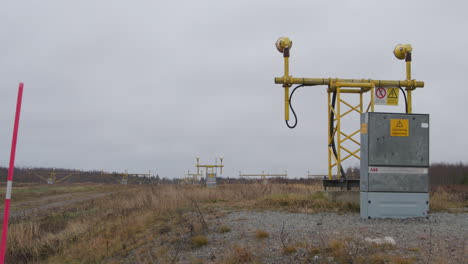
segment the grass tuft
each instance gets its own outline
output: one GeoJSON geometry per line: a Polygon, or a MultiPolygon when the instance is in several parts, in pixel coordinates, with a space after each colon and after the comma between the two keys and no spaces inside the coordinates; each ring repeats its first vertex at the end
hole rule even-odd
{"type": "Polygon", "coordinates": [[[237,245],[234,245],[231,250],[226,256],[222,262],[222,263],[227,264],[228,264],[249,263],[253,261],[253,255],[251,251],[246,247],[237,245]]]}
{"type": "Polygon", "coordinates": [[[289,245],[288,246],[284,246],[282,249],[282,253],[285,255],[289,255],[297,252],[297,251],[296,247],[289,245]]]}
{"type": "Polygon", "coordinates": [[[191,242],[192,240],[192,245],[196,247],[200,247],[208,244],[208,240],[205,236],[201,235],[197,235],[197,236],[192,237],[191,242]]]}
{"type": "Polygon", "coordinates": [[[219,228],[219,232],[222,233],[226,233],[231,231],[231,229],[227,226],[222,226],[219,228]]]}
{"type": "Polygon", "coordinates": [[[269,233],[263,230],[259,230],[261,229],[255,231],[255,237],[258,239],[264,239],[269,237],[269,233]]]}

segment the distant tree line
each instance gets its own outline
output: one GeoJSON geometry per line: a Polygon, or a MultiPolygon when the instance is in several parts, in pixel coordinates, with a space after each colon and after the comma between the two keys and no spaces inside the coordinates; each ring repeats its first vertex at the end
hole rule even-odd
{"type": "MultiPolygon", "coordinates": [[[[468,184],[468,164],[460,163],[455,164],[443,163],[435,163],[430,166],[429,170],[430,186],[442,185],[461,184],[468,184]]],[[[122,179],[122,175],[115,173],[115,175],[102,175],[100,171],[81,171],[70,169],[57,169],[56,167],[55,172],[59,174],[55,177],[59,180],[71,173],[80,173],[70,176],[60,183],[96,183],[119,184],[118,180],[122,179]]],[[[43,178],[47,178],[49,173],[53,172],[53,168],[27,168],[15,167],[14,181],[20,183],[46,183],[45,180],[36,175],[38,171],[43,178]]],[[[186,179],[176,178],[162,178],[158,175],[152,177],[134,176],[130,174],[128,178],[130,184],[173,184],[186,183],[186,179]]],[[[292,179],[282,178],[267,178],[268,183],[297,184],[312,184],[322,181],[318,178],[296,178],[292,179]]],[[[231,178],[222,176],[217,179],[218,184],[232,184],[258,182],[263,182],[261,178],[252,179],[244,178],[231,178]]],[[[349,179],[359,179],[359,167],[347,168],[345,173],[349,179]]],[[[6,182],[8,169],[4,167],[0,167],[0,182],[6,182]]],[[[204,184],[204,179],[201,179],[200,184],[204,184]]]]}
{"type": "MultiPolygon", "coordinates": [[[[14,182],[23,183],[47,183],[43,178],[47,179],[50,175],[53,172],[57,173],[56,180],[59,181],[67,176],[70,176],[59,183],[62,183],[114,183],[118,184],[123,177],[121,173],[113,172],[107,172],[103,175],[100,171],[82,171],[70,169],[55,168],[55,170],[52,168],[28,168],[16,167],[14,174],[14,182]]],[[[153,177],[133,176],[130,173],[128,177],[128,182],[132,184],[145,184],[158,182],[161,183],[177,183],[170,179],[162,179],[157,175],[153,177]]],[[[7,177],[8,169],[4,167],[0,167],[0,182],[5,182],[7,177]]]]}
{"type": "Polygon", "coordinates": [[[441,185],[460,184],[464,184],[468,185],[468,164],[460,163],[455,164],[443,163],[436,163],[431,165],[429,169],[430,179],[430,185],[441,185]]]}

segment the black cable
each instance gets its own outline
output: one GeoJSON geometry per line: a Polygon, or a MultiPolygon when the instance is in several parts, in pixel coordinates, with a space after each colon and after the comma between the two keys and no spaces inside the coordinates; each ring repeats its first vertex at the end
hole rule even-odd
{"type": "MultiPolygon", "coordinates": [[[[294,116],[295,120],[295,121],[294,125],[290,126],[288,120],[285,120],[286,124],[288,128],[292,129],[296,127],[298,122],[297,116],[292,106],[291,102],[293,95],[297,89],[305,85],[297,85],[293,90],[289,98],[289,106],[294,116]]],[[[331,147],[336,158],[338,156],[337,154],[334,137],[333,134],[334,128],[334,113],[335,112],[331,111],[330,120],[330,137],[332,137],[333,136],[332,141],[330,144],[331,147]]],[[[333,111],[335,109],[336,97],[336,92],[333,93],[332,102],[332,107],[333,111]]],[[[344,179],[346,179],[345,170],[344,172],[343,166],[340,166],[340,168],[341,174],[344,179]]],[[[406,100],[406,95],[405,97],[405,102],[406,100]]]]}
{"type": "Polygon", "coordinates": [[[299,88],[305,85],[299,85],[295,87],[291,93],[290,97],[289,98],[289,106],[294,116],[295,120],[295,121],[294,125],[291,126],[288,121],[289,120],[285,120],[286,124],[288,128],[292,129],[296,127],[298,122],[297,116],[292,106],[291,101],[292,98],[295,91],[299,88]]]}
{"type": "Polygon", "coordinates": [[[408,113],[408,106],[406,94],[403,88],[401,87],[398,88],[402,91],[404,97],[405,103],[405,112],[408,113]]]}
{"type": "MultiPolygon", "coordinates": [[[[336,158],[338,157],[336,148],[335,144],[334,135],[333,130],[334,132],[334,114],[336,99],[336,92],[337,91],[333,92],[331,107],[332,105],[332,111],[331,109],[329,124],[330,122],[330,136],[332,141],[331,141],[330,145],[336,158]]],[[[340,166],[341,176],[342,174],[343,179],[346,179],[345,170],[344,172],[343,166],[340,166]]]]}

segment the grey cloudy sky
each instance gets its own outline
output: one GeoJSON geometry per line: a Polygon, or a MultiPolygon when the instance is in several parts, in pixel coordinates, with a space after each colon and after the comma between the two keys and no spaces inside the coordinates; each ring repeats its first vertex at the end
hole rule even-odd
{"type": "MultiPolygon", "coordinates": [[[[25,83],[24,99],[17,158],[17,166],[43,166],[140,172],[152,170],[166,177],[180,177],[190,168],[193,172],[194,156],[200,156],[203,163],[212,162],[217,155],[226,158],[224,176],[236,176],[239,170],[252,173],[264,170],[272,173],[287,170],[292,178],[303,176],[308,172],[325,173],[327,166],[327,130],[326,87],[303,87],[295,96],[293,103],[299,115],[299,126],[294,130],[287,129],[283,119],[283,88],[273,83],[273,77],[282,75],[282,56],[275,50],[274,43],[280,36],[290,36],[294,43],[291,53],[291,74],[296,77],[404,79],[404,62],[393,58],[392,50],[397,43],[411,43],[413,47],[413,78],[426,82],[426,87],[414,93],[414,112],[431,114],[431,161],[467,162],[466,123],[468,91],[464,86],[468,65],[468,21],[466,1],[207,1],[100,1],[92,0],[58,1],[4,1],[0,14],[0,166],[8,163],[17,87],[20,80],[25,83]]],[[[403,111],[401,106],[388,109],[377,107],[377,111],[403,111]]]]}

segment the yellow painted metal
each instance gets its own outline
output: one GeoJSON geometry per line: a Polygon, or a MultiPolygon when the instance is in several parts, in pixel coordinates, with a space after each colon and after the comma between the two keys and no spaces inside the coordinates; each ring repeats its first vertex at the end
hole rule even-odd
{"type": "MultiPolygon", "coordinates": [[[[400,44],[395,47],[394,52],[395,57],[401,60],[405,59],[406,63],[406,79],[407,81],[411,81],[411,60],[412,46],[409,44],[400,44]]],[[[416,87],[412,87],[404,86],[406,87],[407,95],[407,107],[406,111],[409,113],[412,113],[412,92],[415,88],[416,87]]]]}
{"type": "Polygon", "coordinates": [[[285,114],[285,120],[289,121],[289,106],[290,108],[289,103],[289,86],[285,86],[284,89],[284,94],[285,102],[284,100],[285,114]]]}
{"type": "MultiPolygon", "coordinates": [[[[407,111],[408,113],[412,113],[412,92],[413,88],[409,87],[406,88],[407,94],[407,111]]],[[[411,80],[411,60],[407,60],[406,63],[406,76],[407,80],[411,80]]]]}
{"type": "MultiPolygon", "coordinates": [[[[199,162],[200,158],[198,157],[196,157],[197,162],[196,166],[197,170],[197,174],[200,174],[199,168],[205,168],[206,172],[206,174],[210,174],[217,173],[217,169],[220,168],[220,174],[222,174],[222,170],[224,166],[222,163],[223,163],[223,158],[221,157],[219,158],[220,162],[220,165],[216,164],[214,165],[210,164],[204,165],[200,165],[199,162]]],[[[217,161],[217,160],[218,159],[214,160],[217,161]]]]}
{"type": "Polygon", "coordinates": [[[327,177],[329,175],[317,174],[310,174],[310,171],[307,172],[307,177],[310,178],[322,179],[327,177]]]}
{"type": "MultiPolygon", "coordinates": [[[[336,87],[336,99],[338,103],[336,104],[337,112],[336,116],[337,120],[336,123],[337,123],[336,127],[337,135],[337,152],[336,156],[337,164],[337,175],[341,175],[341,170],[342,166],[341,161],[342,163],[341,156],[341,145],[342,147],[341,138],[341,132],[340,134],[341,128],[341,101],[342,103],[341,96],[340,87],[336,87]]],[[[329,175],[329,178],[331,178],[331,175],[329,175]]]]}
{"type": "Polygon", "coordinates": [[[409,44],[398,44],[395,48],[393,52],[396,58],[401,60],[405,59],[407,53],[411,53],[412,51],[412,46],[409,44]]]}
{"type": "Polygon", "coordinates": [[[276,178],[287,178],[287,171],[285,171],[285,174],[273,174],[265,173],[263,170],[261,174],[243,174],[240,172],[239,171],[239,175],[242,179],[242,177],[261,177],[263,184],[266,184],[267,182],[267,177],[276,178]]]}
{"type": "Polygon", "coordinates": [[[151,177],[151,171],[150,169],[148,173],[128,173],[126,170],[127,176],[127,183],[133,182],[137,180],[140,177],[151,177]],[[130,180],[129,176],[130,177],[134,177],[133,180],[130,180]]]}
{"type": "Polygon", "coordinates": [[[190,169],[187,174],[187,177],[186,178],[188,182],[193,184],[199,182],[199,177],[202,178],[203,178],[203,174],[201,173],[190,173],[190,169]]]}
{"type": "Polygon", "coordinates": [[[110,173],[104,172],[102,169],[101,172],[101,176],[106,175],[108,175],[119,183],[122,184],[128,184],[129,176],[129,174],[127,170],[126,169],[124,173],[118,173],[114,172],[110,173]],[[121,179],[114,177],[116,176],[120,176],[122,177],[121,179]]]}
{"type": "Polygon", "coordinates": [[[77,175],[81,173],[79,172],[70,173],[66,172],[56,172],[55,168],[52,168],[54,169],[50,172],[34,171],[28,170],[28,174],[30,175],[34,175],[38,177],[43,180],[49,184],[55,184],[61,182],[66,179],[72,176],[73,175],[77,175]],[[61,176],[59,175],[64,175],[61,179],[57,180],[57,176],[61,176]],[[42,175],[46,175],[48,177],[43,177],[42,175]]]}
{"type": "Polygon", "coordinates": [[[383,80],[361,79],[343,79],[321,78],[293,78],[275,77],[273,81],[277,84],[289,84],[287,85],[301,84],[307,86],[315,86],[324,85],[328,86],[329,85],[337,82],[356,83],[373,83],[377,87],[401,87],[424,88],[424,81],[408,80],[383,80]]]}
{"type": "Polygon", "coordinates": [[[285,116],[285,120],[289,120],[289,88],[293,85],[315,86],[322,85],[327,86],[328,98],[328,121],[333,113],[334,117],[335,127],[328,126],[328,178],[331,179],[336,175],[339,179],[342,175],[340,169],[343,161],[351,157],[359,159],[360,143],[352,137],[360,134],[360,129],[350,134],[343,132],[342,125],[342,118],[354,112],[361,113],[374,111],[375,87],[394,87],[405,88],[407,92],[407,112],[412,114],[412,91],[418,88],[424,87],[424,82],[411,79],[411,57],[412,47],[408,44],[401,44],[396,46],[394,50],[394,54],[399,60],[406,59],[406,80],[384,80],[362,79],[322,78],[295,78],[289,75],[289,52],[292,46],[292,40],[282,37],[276,42],[276,46],[279,51],[284,54],[284,73],[282,77],[275,77],[273,81],[277,84],[282,84],[285,90],[284,96],[285,116]],[[359,104],[354,106],[346,101],[343,96],[345,94],[359,94],[359,104]],[[343,146],[344,143],[349,141],[358,146],[358,149],[351,149],[343,146]],[[369,103],[364,111],[364,104],[365,98],[362,94],[370,92],[369,103]],[[332,106],[332,102],[331,93],[336,93],[336,110],[332,106]],[[332,142],[336,143],[336,156],[332,147],[332,142]],[[342,105],[350,108],[342,113],[342,105]],[[332,172],[336,169],[336,173],[332,172]]]}
{"type": "MultiPolygon", "coordinates": [[[[332,168],[331,163],[332,165],[332,158],[331,160],[332,154],[331,143],[333,138],[332,131],[330,125],[327,125],[328,129],[328,145],[328,165],[329,163],[328,170],[328,178],[331,179],[332,177],[332,168]]],[[[331,118],[331,112],[334,111],[332,107],[331,106],[331,93],[329,92],[327,93],[328,99],[328,119],[326,120],[330,120],[331,118]]]]}
{"type": "Polygon", "coordinates": [[[340,178],[341,174],[342,163],[351,157],[360,159],[359,153],[360,149],[360,142],[353,137],[357,136],[360,132],[360,129],[350,133],[343,132],[342,121],[344,117],[352,113],[363,114],[364,99],[363,94],[371,90],[371,94],[368,109],[374,107],[373,99],[374,83],[368,83],[362,82],[358,83],[348,82],[337,82],[332,84],[332,89],[328,89],[328,113],[329,119],[332,112],[334,113],[335,117],[336,125],[330,135],[330,126],[329,128],[329,136],[328,140],[329,144],[328,151],[329,160],[328,173],[328,179],[332,179],[334,176],[340,178]],[[354,105],[347,101],[343,94],[351,94],[350,91],[354,93],[359,93],[359,103],[354,105]],[[331,99],[331,93],[336,91],[336,109],[333,109],[331,99]],[[343,145],[347,142],[351,142],[358,147],[354,149],[352,149],[343,145]],[[331,141],[335,141],[336,149],[336,157],[331,146],[331,141]],[[343,112],[343,106],[350,108],[343,112]],[[361,88],[357,90],[354,88],[361,88]]]}
{"type": "MultiPolygon", "coordinates": [[[[283,79],[288,80],[292,77],[289,74],[289,52],[292,46],[292,42],[289,38],[285,37],[282,37],[277,40],[275,44],[277,49],[280,53],[283,53],[284,61],[284,72],[283,79]]],[[[284,89],[284,100],[285,116],[285,120],[289,120],[289,89],[292,85],[286,83],[283,85],[284,89]]]]}
{"type": "MultiPolygon", "coordinates": [[[[284,101],[285,113],[285,120],[289,120],[289,88],[292,86],[289,84],[285,84],[283,85],[284,89],[284,97],[285,103],[284,101]]],[[[283,78],[286,79],[288,79],[292,76],[289,76],[289,58],[288,56],[284,56],[284,74],[283,78]]]]}
{"type": "Polygon", "coordinates": [[[265,179],[267,177],[287,177],[287,172],[286,170],[284,174],[276,174],[264,173],[264,171],[263,170],[261,174],[243,174],[239,172],[239,176],[242,177],[262,177],[260,178],[265,179]]]}
{"type": "Polygon", "coordinates": [[[284,53],[285,48],[286,49],[290,49],[292,46],[292,42],[289,38],[285,37],[280,37],[276,42],[275,44],[277,49],[280,53],[284,53]]]}

